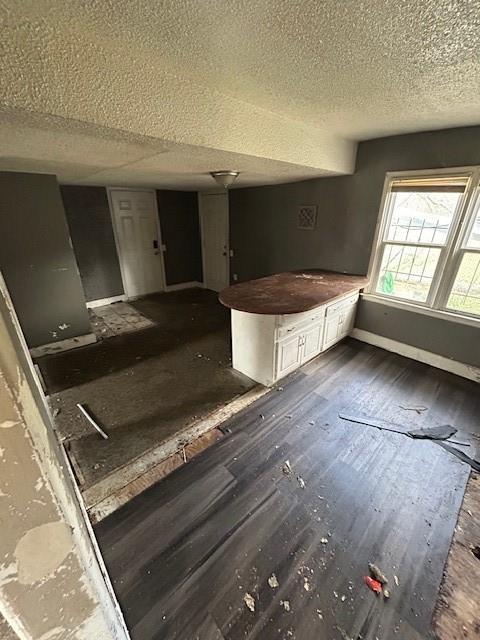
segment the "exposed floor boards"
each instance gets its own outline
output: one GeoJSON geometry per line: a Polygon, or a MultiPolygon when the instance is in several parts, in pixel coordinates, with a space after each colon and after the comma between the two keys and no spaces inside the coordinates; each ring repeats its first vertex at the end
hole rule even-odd
{"type": "Polygon", "coordinates": [[[348,340],[303,368],[280,387],[229,421],[230,434],[98,524],[96,533],[133,639],[227,640],[284,638],[311,639],[417,640],[431,637],[431,620],[447,555],[470,469],[436,444],[339,420],[338,411],[359,412],[411,426],[430,426],[448,422],[469,433],[478,428],[480,401],[477,384],[356,341],[348,340]],[[388,576],[392,597],[387,601],[375,596],[364,584],[368,562],[376,562],[388,576]],[[398,406],[423,405],[429,408],[419,416],[398,406]],[[255,612],[251,612],[243,601],[246,592],[255,599],[255,612]],[[280,587],[272,589],[267,580],[275,572],[280,587]],[[288,459],[294,473],[285,476],[281,468],[288,459]],[[306,482],[302,489],[297,475],[306,482]]]}
{"type": "Polygon", "coordinates": [[[38,360],[51,400],[52,407],[61,411],[54,419],[60,436],[72,440],[71,449],[85,479],[85,488],[97,482],[116,469],[171,437],[198,418],[211,412],[254,386],[254,382],[230,368],[230,353],[229,312],[218,301],[215,293],[200,288],[156,295],[129,303],[146,318],[154,322],[155,326],[139,331],[109,338],[93,345],[45,357],[38,360]],[[102,441],[78,410],[75,403],[86,404],[110,438],[102,441]]]}

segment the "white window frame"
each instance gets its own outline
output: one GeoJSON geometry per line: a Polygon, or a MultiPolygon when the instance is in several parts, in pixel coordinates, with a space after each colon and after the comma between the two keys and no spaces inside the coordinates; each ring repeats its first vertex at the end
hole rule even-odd
{"type": "Polygon", "coordinates": [[[447,308],[447,304],[463,255],[467,252],[480,253],[480,248],[468,248],[464,247],[475,219],[473,213],[477,204],[480,200],[480,166],[469,166],[452,168],[391,172],[386,173],[368,272],[369,283],[365,289],[364,298],[390,306],[403,308],[480,327],[480,316],[447,308]],[[391,187],[393,181],[406,178],[454,177],[468,177],[466,188],[458,203],[445,245],[386,240],[384,236],[391,219],[392,209],[390,205],[391,187]],[[383,252],[383,246],[393,244],[440,249],[440,255],[426,302],[414,301],[389,295],[385,295],[375,290],[377,285],[383,252]]]}

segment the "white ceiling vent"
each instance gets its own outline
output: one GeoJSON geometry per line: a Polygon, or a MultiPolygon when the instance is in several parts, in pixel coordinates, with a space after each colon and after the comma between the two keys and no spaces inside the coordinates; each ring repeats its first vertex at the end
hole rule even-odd
{"type": "Polygon", "coordinates": [[[298,220],[297,225],[299,229],[312,230],[316,228],[317,209],[317,205],[301,205],[298,210],[298,220]]]}

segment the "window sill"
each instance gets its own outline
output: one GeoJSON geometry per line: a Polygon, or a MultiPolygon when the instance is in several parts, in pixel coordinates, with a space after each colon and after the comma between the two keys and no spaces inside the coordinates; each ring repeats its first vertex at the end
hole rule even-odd
{"type": "Polygon", "coordinates": [[[480,328],[480,319],[469,317],[452,312],[428,308],[404,301],[395,300],[369,293],[362,293],[361,298],[369,302],[373,302],[392,307],[410,311],[416,313],[433,317],[448,321],[475,327],[480,328]]]}

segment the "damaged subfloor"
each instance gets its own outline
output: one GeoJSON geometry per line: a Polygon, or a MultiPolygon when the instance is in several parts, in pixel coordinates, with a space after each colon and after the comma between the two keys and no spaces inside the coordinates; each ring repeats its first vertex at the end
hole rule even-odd
{"type": "Polygon", "coordinates": [[[480,522],[471,505],[479,502],[466,497],[460,523],[471,523],[455,541],[440,599],[439,591],[465,490],[479,491],[469,466],[435,443],[339,419],[339,413],[368,416],[412,428],[452,424],[463,434],[479,434],[480,395],[476,383],[349,339],[311,363],[222,425],[225,435],[193,459],[97,524],[95,528],[99,543],[133,639],[206,640],[274,639],[321,640],[417,640],[434,638],[433,620],[436,603],[435,630],[441,640],[478,637],[479,619],[478,595],[464,590],[460,575],[466,571],[478,587],[480,561],[473,553],[480,534],[480,522]],[[373,593],[364,582],[372,562],[379,566],[388,579],[389,600],[373,593]],[[460,573],[451,566],[460,552],[463,562],[460,573]]]}
{"type": "Polygon", "coordinates": [[[56,428],[61,439],[67,441],[84,491],[124,465],[170,439],[188,426],[253,387],[254,382],[231,369],[230,352],[229,313],[218,303],[216,293],[201,289],[192,289],[154,295],[128,304],[110,305],[111,309],[95,311],[100,320],[95,327],[99,336],[106,327],[108,338],[82,348],[44,357],[37,361],[48,391],[56,428]],[[84,404],[100,426],[110,437],[103,440],[78,410],[76,403],[84,404]],[[127,324],[140,326],[140,330],[124,329],[127,324]]]}

